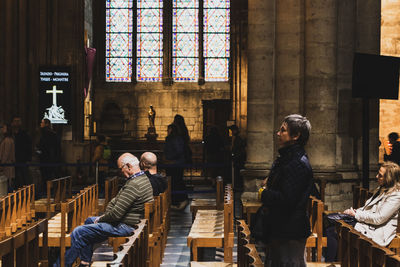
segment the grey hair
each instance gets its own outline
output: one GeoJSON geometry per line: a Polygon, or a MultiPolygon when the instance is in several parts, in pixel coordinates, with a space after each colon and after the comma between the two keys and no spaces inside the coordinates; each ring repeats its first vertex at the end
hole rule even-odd
{"type": "Polygon", "coordinates": [[[132,166],[139,166],[139,160],[134,155],[130,154],[127,154],[120,159],[122,165],[130,164],[132,166]]]}
{"type": "Polygon", "coordinates": [[[311,125],[308,119],[298,114],[292,114],[285,117],[284,121],[287,125],[290,136],[294,136],[299,135],[299,138],[297,139],[297,143],[303,146],[305,146],[306,145],[309,138],[310,133],[311,129],[311,125]]]}

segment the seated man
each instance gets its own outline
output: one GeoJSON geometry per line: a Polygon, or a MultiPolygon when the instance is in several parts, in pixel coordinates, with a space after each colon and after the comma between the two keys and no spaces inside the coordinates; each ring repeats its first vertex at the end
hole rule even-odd
{"type": "Polygon", "coordinates": [[[157,172],[157,158],[155,154],[151,152],[146,152],[141,155],[140,160],[140,166],[141,170],[145,171],[145,173],[149,179],[153,189],[153,196],[157,196],[165,191],[167,187],[167,181],[166,177],[158,173],[157,172]]]}
{"type": "MultiPolygon", "coordinates": [[[[144,214],[144,203],[153,201],[153,193],[151,185],[148,178],[139,167],[139,161],[136,157],[129,153],[125,153],[119,157],[117,163],[118,167],[127,180],[125,184],[118,193],[117,196],[110,201],[106,208],[105,214],[99,217],[90,217],[85,221],[85,225],[76,227],[71,234],[71,247],[65,252],[65,266],[70,267],[79,256],[81,260],[81,266],[89,266],[93,252],[93,244],[105,241],[108,237],[115,236],[128,236],[132,234],[134,230],[134,225],[138,223],[144,214]]],[[[59,261],[53,266],[59,266],[59,261]]]]}

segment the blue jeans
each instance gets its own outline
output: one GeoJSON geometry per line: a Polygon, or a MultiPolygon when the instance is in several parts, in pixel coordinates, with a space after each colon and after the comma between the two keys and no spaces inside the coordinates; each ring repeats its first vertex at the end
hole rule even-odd
{"type": "MultiPolygon", "coordinates": [[[[135,229],[123,223],[119,223],[116,227],[108,223],[100,222],[96,224],[94,222],[97,217],[90,217],[85,220],[85,225],[79,226],[74,229],[71,234],[71,247],[66,251],[65,256],[65,266],[68,267],[72,266],[73,262],[79,257],[83,261],[90,262],[93,254],[93,244],[105,241],[108,237],[115,236],[128,236],[132,234],[135,229]]],[[[60,267],[60,260],[59,258],[53,267],[60,267]]]]}

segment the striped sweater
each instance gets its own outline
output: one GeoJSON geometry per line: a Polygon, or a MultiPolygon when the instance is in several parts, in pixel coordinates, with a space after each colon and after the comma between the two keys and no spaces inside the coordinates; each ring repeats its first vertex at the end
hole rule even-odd
{"type": "Polygon", "coordinates": [[[107,206],[105,213],[101,218],[100,216],[99,222],[106,222],[115,225],[119,223],[124,223],[128,225],[133,226],[138,223],[141,218],[143,218],[144,212],[144,203],[153,201],[153,192],[152,187],[149,180],[147,176],[143,173],[142,175],[129,179],[118,193],[117,196],[112,199],[107,206]]]}

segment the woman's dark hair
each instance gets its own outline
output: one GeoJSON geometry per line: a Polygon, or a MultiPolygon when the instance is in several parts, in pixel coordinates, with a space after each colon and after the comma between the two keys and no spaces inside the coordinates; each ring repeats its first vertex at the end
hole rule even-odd
{"type": "Polygon", "coordinates": [[[190,138],[187,127],[185,123],[184,118],[182,115],[178,114],[176,114],[174,118],[173,124],[174,124],[177,126],[178,132],[179,135],[182,136],[185,142],[185,143],[189,143],[190,139],[190,138]]]}
{"type": "Polygon", "coordinates": [[[298,135],[299,135],[299,138],[297,139],[297,143],[303,146],[305,146],[306,145],[309,138],[310,133],[311,129],[311,125],[308,119],[298,114],[292,114],[285,117],[284,121],[287,125],[288,129],[288,131],[291,137],[298,135]]]}
{"type": "Polygon", "coordinates": [[[6,131],[4,135],[4,137],[11,137],[12,135],[12,129],[10,124],[4,124],[3,127],[6,127],[6,131]]]}
{"type": "Polygon", "coordinates": [[[175,124],[172,124],[168,125],[168,130],[170,130],[169,134],[168,132],[168,137],[172,137],[177,136],[179,135],[178,128],[175,124]]]}
{"type": "Polygon", "coordinates": [[[399,139],[399,136],[397,132],[391,132],[388,136],[389,140],[394,140],[395,141],[399,139]]]}
{"type": "Polygon", "coordinates": [[[99,143],[105,142],[106,139],[104,135],[99,135],[98,134],[97,139],[99,143]]]}

